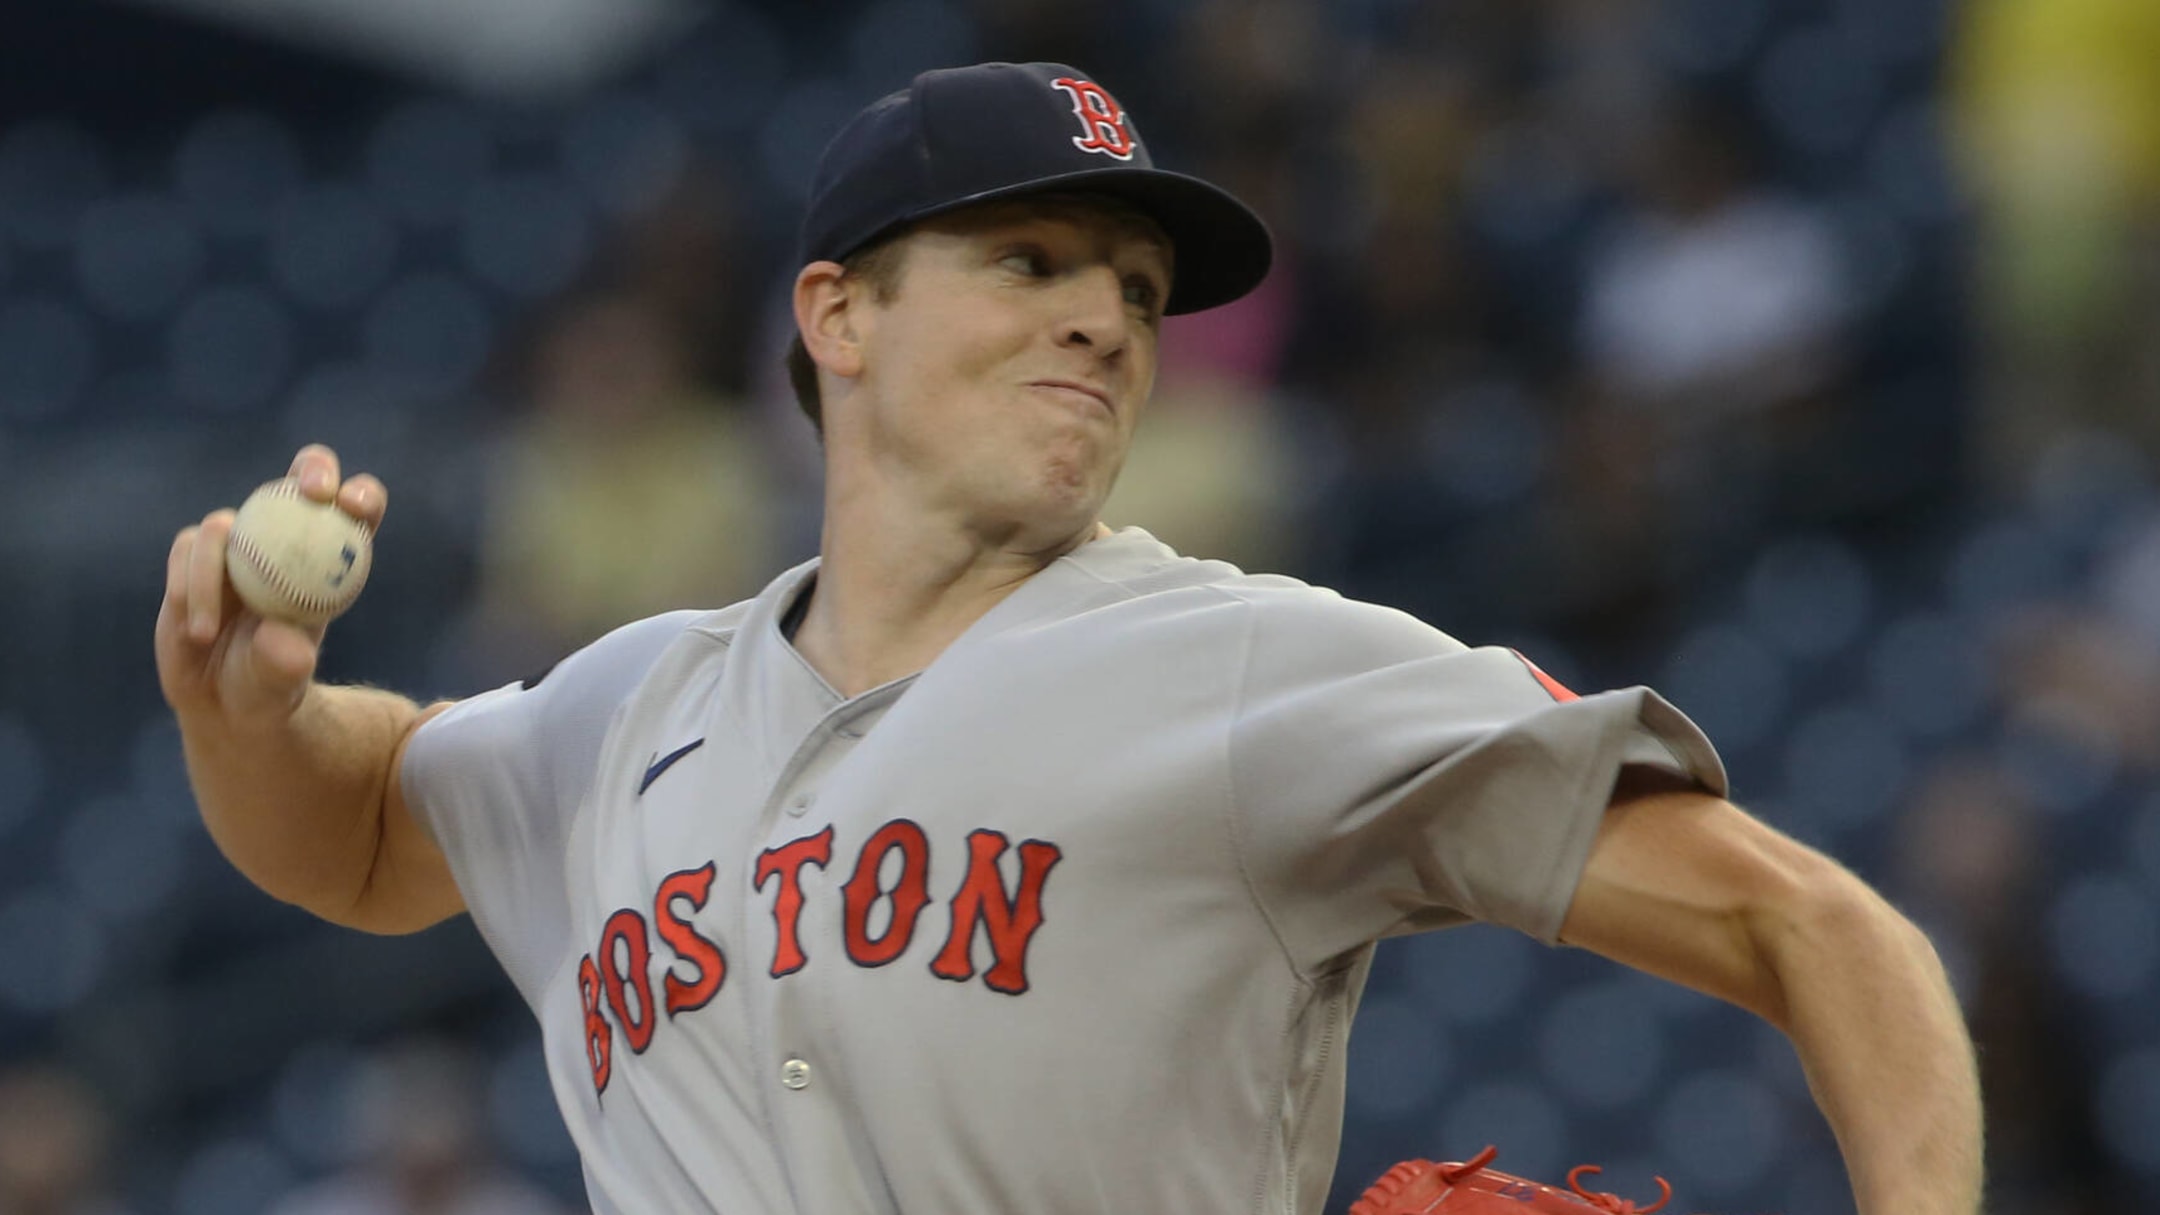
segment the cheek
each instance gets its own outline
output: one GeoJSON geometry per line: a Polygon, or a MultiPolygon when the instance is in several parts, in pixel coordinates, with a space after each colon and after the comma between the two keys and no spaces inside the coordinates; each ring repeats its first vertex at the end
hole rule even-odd
{"type": "Polygon", "coordinates": [[[996,323],[997,319],[972,315],[968,309],[923,307],[914,311],[905,325],[882,334],[883,354],[894,371],[892,387],[900,397],[911,399],[931,398],[926,407],[947,404],[957,406],[991,388],[1024,342],[996,323]]]}
{"type": "Polygon", "coordinates": [[[1136,341],[1133,348],[1135,355],[1132,366],[1134,393],[1134,413],[1135,419],[1145,412],[1146,407],[1151,399],[1159,365],[1159,334],[1148,334],[1143,339],[1136,341]]]}
{"type": "Polygon", "coordinates": [[[909,316],[907,325],[881,329],[873,361],[875,444],[890,455],[910,465],[954,475],[963,468],[1012,467],[1011,449],[1018,440],[1012,430],[1023,414],[996,391],[1003,360],[979,329],[970,330],[967,318],[949,309],[924,309],[909,316]]]}

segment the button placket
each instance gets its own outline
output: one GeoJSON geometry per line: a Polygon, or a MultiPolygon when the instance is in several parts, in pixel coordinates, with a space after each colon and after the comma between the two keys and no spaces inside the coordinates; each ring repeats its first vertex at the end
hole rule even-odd
{"type": "MultiPolygon", "coordinates": [[[[877,720],[878,711],[833,713],[803,740],[765,803],[765,819],[765,829],[776,846],[808,830],[799,824],[788,824],[787,819],[800,820],[819,805],[822,786],[865,735],[869,723],[877,720]]],[[[771,987],[767,1012],[775,1026],[800,1020],[807,1005],[817,1003],[822,986],[812,975],[791,974],[771,987]]],[[[812,1087],[814,1066],[800,1054],[790,1053],[779,1058],[774,1074],[782,1090],[798,1094],[812,1087]]],[[[769,885],[749,898],[751,914],[766,914],[772,893],[769,885]]],[[[778,1044],[767,1040],[764,1066],[773,1066],[778,1044]]],[[[791,1102],[803,1117],[816,1117],[814,1100],[810,1107],[791,1102]]],[[[804,906],[805,930],[814,909],[804,906]]],[[[797,1050],[815,1044],[797,1043],[797,1050]]]]}

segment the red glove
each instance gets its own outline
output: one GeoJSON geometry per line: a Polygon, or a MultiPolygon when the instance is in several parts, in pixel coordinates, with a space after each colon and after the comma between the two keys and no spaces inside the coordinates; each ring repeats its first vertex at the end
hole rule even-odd
{"type": "Polygon", "coordinates": [[[1579,1182],[1580,1176],[1601,1171],[1597,1166],[1581,1165],[1569,1172],[1567,1191],[1487,1168],[1498,1152],[1490,1145],[1466,1163],[1436,1163],[1422,1159],[1403,1162],[1390,1169],[1349,1208],[1348,1215],[1581,1215],[1592,1210],[1610,1215],[1645,1215],[1660,1210],[1671,1197],[1671,1187],[1661,1176],[1655,1179],[1663,1193],[1657,1202],[1643,1208],[1616,1195],[1585,1190],[1579,1182]]]}

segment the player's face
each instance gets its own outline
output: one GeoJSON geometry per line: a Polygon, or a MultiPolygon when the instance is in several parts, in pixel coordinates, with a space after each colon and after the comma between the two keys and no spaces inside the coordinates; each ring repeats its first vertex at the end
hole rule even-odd
{"type": "Polygon", "coordinates": [[[1034,200],[979,207],[925,223],[906,237],[897,292],[887,303],[870,305],[861,319],[862,375],[857,383],[874,458],[904,467],[935,509],[958,512],[971,527],[1012,532],[1014,541],[1051,543],[1092,525],[1114,481],[1153,385],[1163,302],[1170,288],[1170,251],[1158,228],[1140,216],[1079,201],[1034,200]]]}

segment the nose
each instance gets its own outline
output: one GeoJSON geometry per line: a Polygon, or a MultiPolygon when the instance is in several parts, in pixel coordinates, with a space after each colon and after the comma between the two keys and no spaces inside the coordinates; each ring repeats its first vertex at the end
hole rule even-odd
{"type": "Polygon", "coordinates": [[[1094,266],[1075,276],[1063,296],[1064,312],[1060,319],[1060,344],[1089,350],[1101,359],[1110,360],[1122,355],[1131,341],[1133,320],[1124,301],[1124,287],[1114,267],[1094,266]]]}

